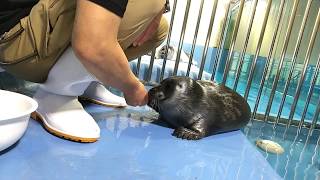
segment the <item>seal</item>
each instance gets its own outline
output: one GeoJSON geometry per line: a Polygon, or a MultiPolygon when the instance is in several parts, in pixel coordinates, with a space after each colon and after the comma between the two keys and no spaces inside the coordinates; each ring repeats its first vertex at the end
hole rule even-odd
{"type": "Polygon", "coordinates": [[[168,123],[170,127],[174,128],[172,135],[182,139],[197,140],[212,135],[237,130],[245,126],[249,121],[251,112],[250,107],[246,101],[241,95],[229,88],[211,81],[195,80],[188,77],[178,76],[174,76],[163,80],[159,85],[150,89],[148,93],[148,106],[149,106],[159,113],[158,121],[168,123]]]}

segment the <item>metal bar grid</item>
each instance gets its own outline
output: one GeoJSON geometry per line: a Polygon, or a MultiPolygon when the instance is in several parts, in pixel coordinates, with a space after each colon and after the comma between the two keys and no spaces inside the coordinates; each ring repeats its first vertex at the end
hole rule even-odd
{"type": "MultiPolygon", "coordinates": [[[[308,91],[308,95],[306,100],[306,104],[305,104],[301,119],[300,121],[304,121],[305,115],[306,117],[307,110],[309,106],[310,101],[312,96],[315,85],[319,74],[320,66],[320,54],[319,54],[317,62],[311,83],[311,85],[308,91]]],[[[316,124],[316,121],[313,121],[311,126],[310,129],[312,132],[312,128],[313,130],[316,124]]],[[[303,122],[299,124],[299,129],[301,129],[301,127],[303,124],[303,122]]],[[[319,104],[318,105],[319,107],[319,104]]]]}
{"type": "Polygon", "coordinates": [[[151,79],[152,71],[154,63],[155,57],[155,50],[153,50],[151,55],[150,62],[147,74],[147,79],[145,80],[149,82],[151,79]]]}
{"type": "MultiPolygon", "coordinates": [[[[320,10],[319,8],[318,12],[315,25],[314,26],[311,36],[309,44],[307,50],[306,57],[304,60],[304,64],[301,76],[296,89],[294,96],[294,100],[291,106],[289,117],[289,120],[287,125],[287,129],[293,119],[294,114],[295,110],[301,90],[305,77],[307,68],[307,66],[309,63],[311,58],[311,54],[313,49],[317,34],[319,29],[320,21],[320,10]]],[[[299,124],[299,131],[300,131],[302,124],[303,126],[304,120],[302,118],[299,124]]]]}
{"type": "Polygon", "coordinates": [[[241,0],[240,2],[238,14],[235,25],[233,31],[232,37],[231,44],[228,54],[228,56],[225,67],[224,71],[223,76],[222,84],[224,85],[226,82],[229,71],[230,66],[231,64],[231,60],[232,56],[236,41],[236,39],[238,32],[241,18],[244,7],[245,0],[241,0]]]}
{"type": "MultiPolygon", "coordinates": [[[[261,79],[259,85],[251,118],[256,119],[257,112],[267,77],[275,51],[277,41],[284,41],[281,49],[279,62],[275,67],[274,77],[269,98],[267,100],[266,112],[257,118],[262,118],[265,122],[275,117],[269,118],[272,104],[273,106],[276,91],[279,83],[281,83],[280,78],[284,72],[283,68],[285,65],[285,57],[287,52],[290,39],[292,35],[292,31],[300,0],[294,0],[293,5],[285,0],[281,0],[276,20],[271,22],[276,26],[272,34],[270,48],[267,55],[261,79]],[[284,22],[286,5],[291,7],[288,24],[285,28],[285,35],[283,40],[280,37],[281,22],[284,22]]],[[[217,65],[221,62],[222,56],[223,44],[225,43],[229,24],[232,15],[236,16],[231,33],[230,45],[226,60],[225,66],[223,70],[222,84],[225,84],[230,70],[233,59],[233,53],[238,36],[242,36],[245,40],[243,47],[241,47],[241,51],[239,59],[239,65],[236,71],[234,84],[233,88],[236,90],[239,82],[242,67],[249,42],[250,36],[253,26],[254,19],[257,18],[256,12],[260,1],[256,0],[251,1],[251,12],[248,19],[248,23],[244,28],[248,28],[247,33],[239,34],[240,25],[246,0],[238,0],[235,5],[232,1],[226,7],[227,11],[222,20],[221,24],[222,28],[222,32],[219,37],[214,58],[210,59],[212,63],[212,67],[211,80],[214,80],[217,70],[217,65]]],[[[259,55],[262,48],[263,42],[271,11],[271,7],[274,1],[272,0],[266,0],[267,4],[264,8],[264,15],[261,29],[258,35],[258,40],[254,54],[253,60],[249,67],[247,83],[245,89],[244,98],[248,99],[254,76],[257,66],[259,55]]],[[[282,110],[287,92],[296,62],[297,56],[308,19],[312,0],[308,0],[307,4],[295,46],[290,68],[288,81],[286,83],[284,93],[278,114],[274,120],[275,126],[279,123],[282,110]]],[[[204,48],[202,52],[197,79],[201,79],[204,72],[204,67],[206,63],[210,40],[218,4],[220,0],[214,0],[208,29],[206,36],[204,48]]],[[[191,5],[191,0],[187,0],[184,13],[178,48],[173,71],[173,75],[177,75],[179,67],[181,54],[185,36],[187,36],[186,31],[191,5]]],[[[291,108],[289,121],[286,125],[290,126],[293,119],[293,115],[299,98],[303,80],[306,75],[306,68],[308,67],[313,46],[310,46],[316,38],[316,27],[313,28],[314,34],[309,43],[308,52],[306,56],[301,78],[295,93],[294,102],[291,108]]],[[[200,25],[202,21],[203,10],[205,0],[199,2],[200,5],[191,48],[191,52],[187,63],[186,75],[190,76],[193,58],[195,54],[200,25]]],[[[168,48],[172,40],[171,38],[178,0],[174,0],[169,29],[168,37],[166,41],[165,56],[161,67],[160,80],[163,80],[167,58],[168,48]]],[[[299,128],[304,124],[304,120],[317,79],[320,70],[320,64],[318,64],[309,91],[306,104],[303,111],[300,123],[299,128]]],[[[147,74],[146,81],[150,81],[151,77],[154,59],[155,55],[155,51],[153,51],[149,67],[147,74]]],[[[141,60],[139,57],[137,67],[137,75],[139,75],[141,60]]]]}
{"type": "MultiPolygon", "coordinates": [[[[261,80],[259,86],[257,96],[252,114],[252,119],[256,118],[256,115],[263,89],[264,85],[267,75],[269,69],[269,65],[271,60],[274,49],[275,44],[279,30],[281,20],[284,14],[283,15],[286,0],[282,0],[279,9],[279,13],[277,17],[276,24],[276,28],[272,36],[272,39],[270,47],[266,61],[266,65],[265,65],[261,80]]],[[[249,88],[248,87],[245,89],[248,89],[247,95],[245,95],[245,97],[248,96],[249,92],[249,88]]]]}
{"type": "MultiPolygon", "coordinates": [[[[315,128],[319,117],[320,111],[320,99],[318,99],[317,107],[314,117],[313,116],[311,127],[310,126],[309,132],[308,134],[312,135],[313,131],[315,128]]],[[[319,137],[320,139],[320,136],[319,137]]]]}
{"type": "Polygon", "coordinates": [[[187,23],[188,19],[189,12],[190,8],[191,0],[187,0],[186,10],[185,11],[183,23],[181,33],[179,40],[177,55],[174,68],[173,75],[177,75],[178,68],[180,60],[181,52],[183,44],[186,28],[187,23]]]}
{"type": "MultiPolygon", "coordinates": [[[[277,114],[276,120],[277,122],[280,118],[284,105],[287,95],[290,84],[291,79],[295,68],[298,54],[300,48],[303,35],[305,30],[305,26],[308,18],[312,0],[308,0],[308,3],[304,14],[302,23],[299,32],[293,55],[293,56],[291,60],[292,63],[290,69],[285,85],[282,98],[280,104],[279,110],[277,114]]],[[[288,123],[290,124],[291,122],[289,119],[288,123]]],[[[310,49],[307,50],[312,50],[312,48],[310,49]]],[[[311,51],[310,52],[311,54],[311,51]]]]}
{"type": "Polygon", "coordinates": [[[233,86],[233,90],[236,90],[237,88],[238,83],[240,75],[244,61],[245,54],[248,46],[250,36],[252,29],[252,27],[255,15],[258,2],[258,0],[254,0],[253,3],[252,11],[249,22],[248,29],[248,33],[246,35],[245,42],[240,54],[240,58],[238,64],[239,62],[236,72],[236,74],[233,86]]]}
{"type": "Polygon", "coordinates": [[[201,61],[200,68],[198,75],[198,79],[201,79],[202,77],[203,72],[205,63],[208,50],[208,48],[212,32],[213,26],[214,21],[217,8],[218,0],[215,0],[213,6],[212,13],[211,11],[211,16],[210,20],[209,27],[206,39],[201,61]]]}
{"type": "Polygon", "coordinates": [[[278,83],[282,67],[283,67],[283,65],[286,53],[288,46],[289,41],[291,34],[292,29],[297,10],[299,0],[295,0],[294,3],[293,8],[291,12],[290,18],[287,31],[285,37],[284,44],[281,53],[280,63],[279,63],[275,78],[273,83],[272,88],[270,95],[270,96],[266,110],[265,114],[264,121],[268,121],[267,120],[269,116],[275,93],[278,83]]]}
{"type": "Polygon", "coordinates": [[[162,81],[164,77],[165,70],[167,58],[168,51],[170,43],[172,31],[174,20],[176,9],[177,4],[177,0],[174,0],[172,12],[171,17],[168,33],[167,38],[165,52],[165,56],[163,60],[161,72],[160,77],[160,81],[162,81]]]}
{"type": "Polygon", "coordinates": [[[189,59],[187,70],[186,76],[189,76],[190,74],[191,67],[194,54],[196,43],[198,35],[199,28],[202,15],[203,8],[204,2],[204,0],[201,0],[199,11],[198,13],[197,24],[196,24],[194,36],[191,50],[190,54],[189,59]]]}
{"type": "Polygon", "coordinates": [[[268,0],[268,5],[267,3],[266,11],[263,22],[262,27],[259,38],[257,45],[255,54],[253,62],[252,62],[248,77],[248,82],[246,86],[244,97],[247,101],[249,93],[253,77],[253,73],[254,73],[256,67],[256,63],[261,49],[264,36],[265,31],[269,16],[271,8],[272,0],[268,0]]]}
{"type": "Polygon", "coordinates": [[[213,81],[215,77],[218,64],[220,63],[222,53],[224,46],[224,41],[226,36],[227,30],[227,25],[230,19],[230,12],[231,3],[229,2],[226,9],[227,9],[226,13],[223,19],[222,32],[224,33],[220,36],[217,49],[219,50],[217,52],[215,58],[213,62],[213,65],[211,79],[213,81]]]}

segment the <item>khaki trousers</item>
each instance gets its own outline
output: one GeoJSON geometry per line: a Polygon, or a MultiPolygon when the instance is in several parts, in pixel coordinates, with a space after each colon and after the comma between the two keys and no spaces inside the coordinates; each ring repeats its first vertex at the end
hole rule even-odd
{"type": "MultiPolygon", "coordinates": [[[[72,31],[76,4],[76,0],[40,0],[32,9],[28,16],[20,20],[20,22],[4,35],[0,42],[0,67],[4,69],[11,74],[19,78],[33,82],[42,83],[46,81],[49,72],[61,55],[70,44],[71,35],[72,31]]],[[[126,55],[129,61],[134,59],[150,51],[161,44],[165,40],[169,26],[163,17],[157,31],[151,39],[139,47],[134,47],[130,46],[135,39],[145,30],[154,17],[158,14],[165,4],[165,0],[129,0],[125,14],[120,25],[118,36],[118,40],[126,55]]]]}

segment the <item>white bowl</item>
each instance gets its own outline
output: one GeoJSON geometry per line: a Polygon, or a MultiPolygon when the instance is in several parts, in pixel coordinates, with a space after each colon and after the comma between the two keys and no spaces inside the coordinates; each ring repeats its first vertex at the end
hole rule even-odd
{"type": "Polygon", "coordinates": [[[37,109],[38,105],[36,101],[29,97],[24,95],[4,90],[0,90],[0,151],[5,149],[12,145],[20,139],[24,133],[27,127],[31,113],[37,109]]]}

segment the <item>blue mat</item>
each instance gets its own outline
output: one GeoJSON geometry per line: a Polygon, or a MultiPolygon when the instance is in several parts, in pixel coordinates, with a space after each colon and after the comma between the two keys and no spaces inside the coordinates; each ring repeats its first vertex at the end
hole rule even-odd
{"type": "Polygon", "coordinates": [[[7,151],[0,153],[0,179],[38,180],[53,179],[80,179],[148,179],[153,180],[162,179],[167,180],[203,179],[232,180],[237,179],[254,180],[258,179],[275,180],[280,178],[257,149],[246,138],[241,131],[237,131],[213,136],[197,141],[182,140],[171,136],[172,130],[149,122],[157,115],[145,107],[139,108],[113,109],[90,104],[85,107],[97,121],[101,129],[101,139],[95,143],[84,144],[67,141],[56,137],[46,132],[39,123],[31,119],[26,133],[20,141],[7,151]]]}

